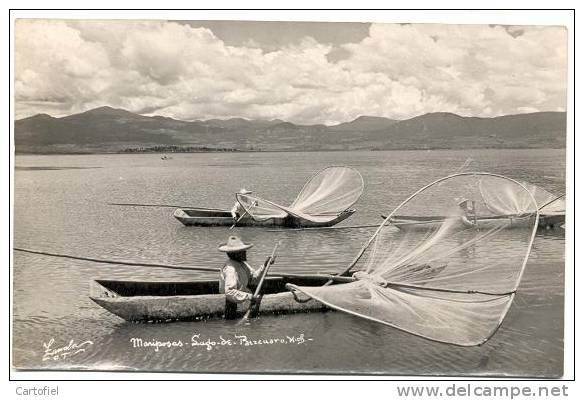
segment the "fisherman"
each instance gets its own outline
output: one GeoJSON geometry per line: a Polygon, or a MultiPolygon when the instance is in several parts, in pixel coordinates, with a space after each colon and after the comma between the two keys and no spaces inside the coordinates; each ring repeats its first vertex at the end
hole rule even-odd
{"type": "Polygon", "coordinates": [[[460,217],[464,226],[470,228],[475,228],[477,225],[476,213],[475,202],[462,197],[461,199],[457,199],[457,204],[459,208],[462,212],[460,217]]]}
{"type": "Polygon", "coordinates": [[[229,258],[221,270],[219,281],[219,292],[226,295],[225,318],[230,319],[236,318],[237,304],[246,302],[247,301],[254,302],[258,299],[254,299],[250,290],[248,284],[257,282],[266,266],[274,262],[274,259],[268,258],[262,267],[256,270],[251,267],[247,261],[247,250],[253,246],[253,244],[246,244],[238,236],[230,236],[225,244],[219,246],[219,251],[225,252],[229,258]]]}
{"type": "MultiPolygon", "coordinates": [[[[233,207],[230,212],[234,220],[237,221],[246,211],[244,207],[236,200],[236,201],[233,207]]],[[[249,191],[244,188],[242,188],[239,192],[239,194],[244,195],[252,194],[254,192],[250,191],[249,191]]]]}

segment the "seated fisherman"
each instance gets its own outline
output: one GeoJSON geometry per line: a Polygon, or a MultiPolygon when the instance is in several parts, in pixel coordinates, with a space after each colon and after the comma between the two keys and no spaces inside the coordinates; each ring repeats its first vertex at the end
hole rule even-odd
{"type": "Polygon", "coordinates": [[[464,226],[471,228],[476,227],[477,223],[476,217],[475,202],[467,199],[462,199],[457,202],[458,206],[462,212],[460,217],[464,226]]]}
{"type": "MultiPolygon", "coordinates": [[[[244,207],[236,200],[236,201],[230,212],[234,220],[238,220],[246,211],[244,207]]],[[[251,194],[254,192],[250,191],[249,191],[244,188],[242,188],[239,192],[239,194],[248,195],[246,194],[251,194]]]]}
{"type": "Polygon", "coordinates": [[[236,236],[230,236],[226,244],[220,245],[219,250],[227,254],[228,259],[221,270],[219,281],[219,292],[226,295],[225,319],[233,319],[237,310],[237,304],[249,301],[255,301],[247,284],[256,283],[263,271],[271,260],[267,260],[261,268],[254,270],[247,261],[246,252],[254,244],[245,244],[241,239],[236,236]]]}

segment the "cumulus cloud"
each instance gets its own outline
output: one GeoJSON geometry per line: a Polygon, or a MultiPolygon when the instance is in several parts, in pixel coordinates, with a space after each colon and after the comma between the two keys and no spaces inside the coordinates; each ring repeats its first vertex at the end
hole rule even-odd
{"type": "Polygon", "coordinates": [[[227,45],[208,28],[163,21],[90,21],[18,20],[15,33],[15,90],[17,119],[41,112],[64,115],[103,105],[125,108],[131,111],[163,115],[181,119],[227,118],[237,116],[251,118],[278,118],[298,123],[334,123],[350,120],[360,115],[375,115],[402,119],[428,112],[447,111],[463,115],[488,116],[536,111],[565,109],[566,96],[567,32],[561,27],[513,27],[473,25],[401,24],[371,24],[368,36],[356,42],[337,44],[319,42],[318,38],[308,37],[267,50],[254,45],[254,39],[242,40],[240,45],[227,45]]]}

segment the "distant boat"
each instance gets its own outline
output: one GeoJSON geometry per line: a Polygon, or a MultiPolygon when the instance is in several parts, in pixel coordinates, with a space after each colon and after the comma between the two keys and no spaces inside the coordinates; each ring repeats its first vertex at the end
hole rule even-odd
{"type": "MultiPolygon", "coordinates": [[[[537,186],[525,182],[521,182],[525,190],[518,191],[519,185],[499,188],[488,187],[486,181],[481,181],[478,186],[481,197],[480,201],[484,204],[483,211],[489,214],[472,216],[477,228],[488,229],[495,225],[510,228],[520,228],[530,224],[529,216],[533,209],[532,199],[535,199],[539,214],[538,229],[549,229],[558,228],[565,223],[565,202],[564,195],[555,195],[537,186]]],[[[403,231],[428,229],[430,227],[439,227],[448,219],[459,218],[455,212],[451,215],[418,216],[408,215],[393,215],[388,221],[403,231]]],[[[463,227],[463,222],[459,220],[459,225],[463,227]]]]}
{"type": "MultiPolygon", "coordinates": [[[[441,216],[426,216],[422,217],[414,216],[393,216],[388,220],[391,224],[404,231],[421,230],[426,230],[433,227],[438,228],[447,220],[453,217],[441,216]]],[[[520,215],[501,215],[497,216],[477,216],[475,222],[478,229],[490,229],[494,226],[501,226],[501,221],[505,221],[503,227],[512,228],[524,228],[530,225],[530,220],[524,216],[520,215]]],[[[565,220],[565,214],[540,214],[538,228],[543,229],[552,229],[561,226],[565,220]]],[[[460,227],[464,229],[464,224],[459,220],[460,227]]],[[[387,218],[383,214],[381,217],[384,219],[387,218]]]]}
{"type": "Polygon", "coordinates": [[[162,158],[160,159],[165,160],[169,160],[173,158],[166,155],[164,155],[160,157],[162,158]]]}
{"type": "Polygon", "coordinates": [[[316,227],[330,227],[344,220],[353,214],[355,210],[351,208],[358,200],[363,192],[364,186],[362,177],[358,171],[349,167],[334,166],[326,168],[315,175],[308,181],[294,201],[290,206],[282,206],[271,201],[241,193],[236,194],[236,199],[245,211],[238,220],[234,220],[230,211],[223,210],[199,208],[187,209],[177,209],[173,215],[184,225],[201,226],[230,226],[235,224],[239,226],[257,226],[268,227],[279,226],[291,228],[316,227]]]}
{"type": "MultiPolygon", "coordinates": [[[[257,220],[247,214],[237,221],[237,226],[244,227],[288,227],[292,228],[309,227],[325,227],[332,226],[350,217],[356,211],[353,209],[348,209],[330,219],[330,215],[316,216],[312,216],[317,218],[321,217],[323,221],[308,220],[299,216],[290,215],[284,212],[279,215],[274,215],[270,218],[262,220],[257,220]]],[[[174,217],[186,226],[231,226],[235,223],[230,211],[201,208],[193,208],[191,209],[177,209],[174,213],[174,217]]]]}

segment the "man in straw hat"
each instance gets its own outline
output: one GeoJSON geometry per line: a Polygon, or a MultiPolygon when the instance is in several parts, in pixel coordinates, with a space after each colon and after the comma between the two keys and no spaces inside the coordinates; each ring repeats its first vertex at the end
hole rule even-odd
{"type": "Polygon", "coordinates": [[[268,264],[273,263],[273,260],[267,260],[265,264],[256,271],[247,262],[246,251],[254,245],[252,244],[246,244],[238,236],[229,236],[227,243],[218,247],[219,251],[225,252],[229,258],[221,270],[219,281],[219,292],[226,295],[225,319],[234,319],[237,309],[237,304],[249,301],[255,301],[247,285],[257,281],[268,264]]]}
{"type": "Polygon", "coordinates": [[[463,225],[469,228],[473,228],[477,226],[476,213],[476,207],[475,202],[465,198],[455,198],[456,201],[459,208],[460,216],[463,225]]]}
{"type": "MultiPolygon", "coordinates": [[[[243,206],[238,202],[240,201],[236,201],[233,207],[230,212],[234,220],[237,221],[246,211],[243,206]]],[[[249,191],[244,188],[242,188],[239,192],[239,194],[245,195],[254,193],[251,191],[249,191]]]]}

